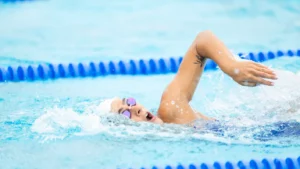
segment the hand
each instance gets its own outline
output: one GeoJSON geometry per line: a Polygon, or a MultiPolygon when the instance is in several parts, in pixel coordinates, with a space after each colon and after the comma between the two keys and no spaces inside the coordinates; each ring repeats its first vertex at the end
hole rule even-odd
{"type": "Polygon", "coordinates": [[[258,63],[251,61],[247,60],[243,60],[241,61],[236,61],[229,65],[230,68],[228,69],[226,73],[230,76],[231,76],[234,81],[243,86],[247,86],[252,87],[256,86],[259,84],[261,84],[269,86],[274,86],[273,82],[269,81],[268,79],[276,80],[277,78],[274,72],[267,67],[258,63]]]}

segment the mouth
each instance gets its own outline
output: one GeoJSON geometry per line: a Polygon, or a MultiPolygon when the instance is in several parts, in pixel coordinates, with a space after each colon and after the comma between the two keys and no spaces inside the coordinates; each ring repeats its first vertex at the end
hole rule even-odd
{"type": "Polygon", "coordinates": [[[153,121],[155,118],[156,117],[149,112],[147,112],[146,117],[147,121],[153,121]]]}

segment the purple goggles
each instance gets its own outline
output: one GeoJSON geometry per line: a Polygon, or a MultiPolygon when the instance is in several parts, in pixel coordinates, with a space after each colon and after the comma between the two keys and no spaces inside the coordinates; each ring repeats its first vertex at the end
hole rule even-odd
{"type": "MultiPolygon", "coordinates": [[[[129,106],[135,106],[136,104],[136,100],[133,98],[129,98],[126,100],[126,104],[129,106]]],[[[128,110],[124,110],[121,114],[129,118],[130,120],[131,116],[131,112],[128,110]]]]}

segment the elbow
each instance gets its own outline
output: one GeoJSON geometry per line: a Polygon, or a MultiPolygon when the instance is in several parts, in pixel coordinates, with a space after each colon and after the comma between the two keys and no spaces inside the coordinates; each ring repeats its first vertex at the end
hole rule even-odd
{"type": "Polygon", "coordinates": [[[205,30],[200,32],[199,32],[197,36],[204,36],[211,35],[214,33],[210,30],[205,30]]]}
{"type": "Polygon", "coordinates": [[[206,30],[198,33],[196,38],[197,40],[201,40],[206,41],[210,39],[214,36],[214,33],[213,32],[209,30],[206,30]]]}
{"type": "Polygon", "coordinates": [[[206,31],[199,32],[196,37],[195,41],[195,45],[197,53],[203,56],[206,56],[206,52],[205,52],[208,47],[209,47],[210,43],[214,36],[213,32],[209,30],[204,30],[206,31]]]}
{"type": "Polygon", "coordinates": [[[204,30],[206,31],[199,32],[196,38],[196,42],[201,43],[203,44],[201,45],[209,43],[214,36],[215,36],[213,32],[209,30],[204,30]]]}

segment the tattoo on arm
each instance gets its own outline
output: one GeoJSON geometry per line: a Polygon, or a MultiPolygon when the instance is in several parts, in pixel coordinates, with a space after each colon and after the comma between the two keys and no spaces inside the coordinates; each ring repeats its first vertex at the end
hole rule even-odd
{"type": "Polygon", "coordinates": [[[196,62],[193,63],[196,64],[200,64],[200,67],[203,67],[205,59],[206,58],[199,55],[196,55],[196,60],[197,58],[196,62]]]}
{"type": "Polygon", "coordinates": [[[200,64],[200,67],[203,67],[204,63],[204,62],[206,58],[202,56],[199,54],[197,44],[196,45],[196,51],[197,53],[196,58],[196,62],[193,63],[196,64],[200,64]]]}

